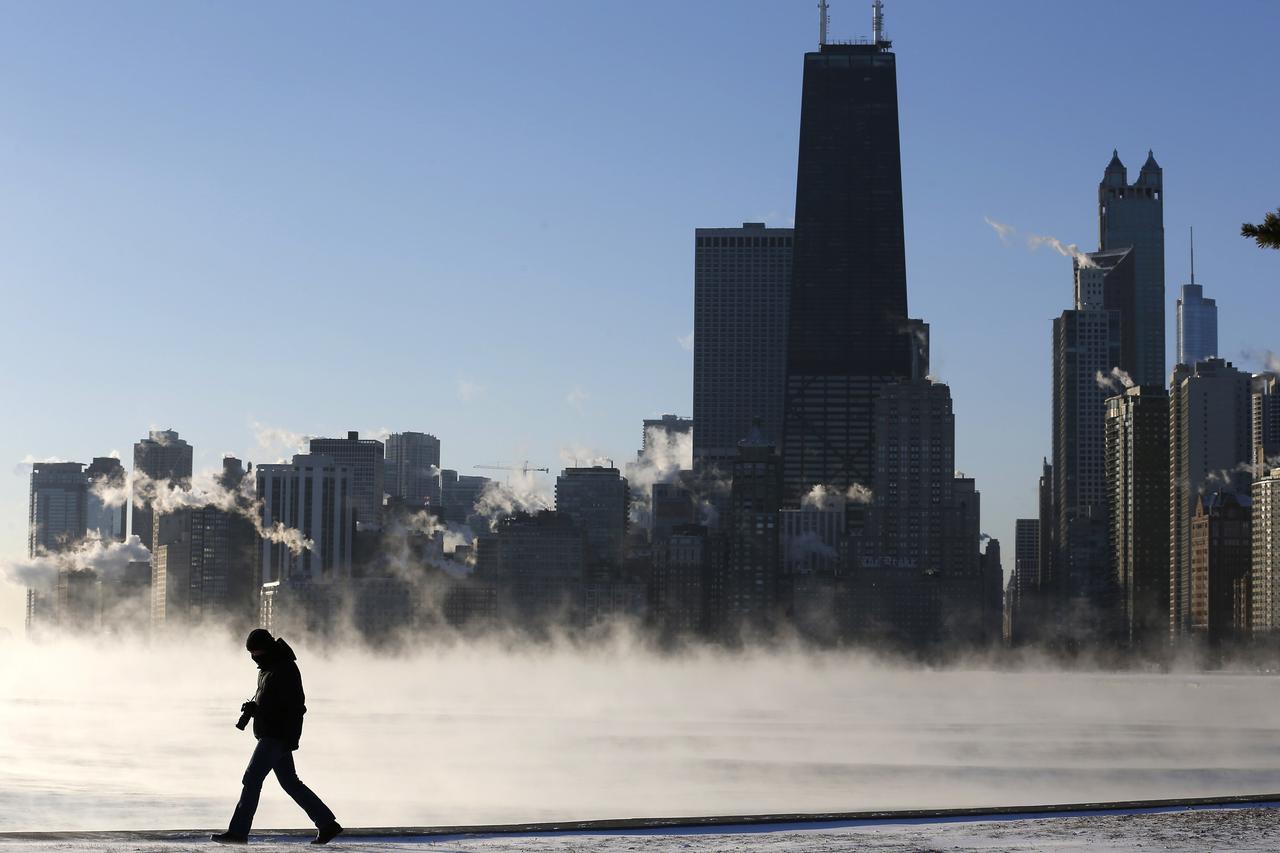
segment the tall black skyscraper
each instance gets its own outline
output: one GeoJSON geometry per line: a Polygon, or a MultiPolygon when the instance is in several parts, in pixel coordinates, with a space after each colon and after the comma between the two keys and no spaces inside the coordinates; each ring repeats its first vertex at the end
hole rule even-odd
{"type": "Polygon", "coordinates": [[[855,483],[867,485],[873,476],[873,405],[882,385],[912,376],[914,327],[908,322],[895,56],[880,32],[878,14],[875,39],[865,44],[823,44],[804,58],[782,454],[787,503],[795,504],[816,483],[844,490],[855,483]]]}
{"type": "Polygon", "coordinates": [[[1134,311],[1132,321],[1134,365],[1127,368],[1136,384],[1162,386],[1168,381],[1165,370],[1163,182],[1162,171],[1150,151],[1134,185],[1128,183],[1126,170],[1115,151],[1099,185],[1099,214],[1100,250],[1104,252],[1126,248],[1133,248],[1134,311]]]}

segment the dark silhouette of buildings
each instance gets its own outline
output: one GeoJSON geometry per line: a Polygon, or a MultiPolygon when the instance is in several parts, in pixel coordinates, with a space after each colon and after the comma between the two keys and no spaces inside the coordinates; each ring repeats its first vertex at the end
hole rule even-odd
{"type": "Polygon", "coordinates": [[[1112,565],[1112,623],[1118,643],[1150,653],[1162,649],[1168,634],[1169,569],[1169,398],[1162,387],[1136,386],[1106,400],[1106,475],[1110,506],[1110,546],[1112,565]]]}
{"type": "MultiPolygon", "coordinates": [[[[802,98],[782,445],[783,473],[788,505],[795,506],[815,484],[846,491],[855,484],[866,487],[873,477],[873,408],[878,391],[886,384],[912,376],[916,329],[908,322],[895,58],[888,41],[877,39],[871,44],[822,44],[817,52],[805,53],[802,98]]],[[[864,507],[850,502],[851,517],[856,526],[864,507]]]]}
{"type": "Polygon", "coordinates": [[[762,432],[761,422],[757,420],[746,437],[738,443],[738,454],[733,463],[728,523],[726,532],[728,549],[721,582],[713,592],[715,629],[731,637],[745,629],[766,629],[773,626],[778,615],[781,544],[779,513],[782,505],[781,465],[775,446],[762,432]]]}
{"type": "Polygon", "coordinates": [[[1191,573],[1190,632],[1192,636],[1206,641],[1212,650],[1226,645],[1239,645],[1248,638],[1251,625],[1250,565],[1251,561],[1251,512],[1249,495],[1239,496],[1233,492],[1220,490],[1199,496],[1190,525],[1191,573]]]}
{"type": "Polygon", "coordinates": [[[785,377],[788,303],[792,269],[792,229],[766,228],[763,223],[746,223],[740,228],[698,228],[695,235],[695,267],[693,415],[695,467],[727,470],[737,453],[737,443],[749,430],[754,418],[759,418],[766,435],[781,435],[785,377]]]}
{"type": "Polygon", "coordinates": [[[1107,277],[1103,270],[1075,261],[1075,305],[1053,321],[1053,469],[1056,552],[1052,584],[1060,630],[1069,642],[1083,642],[1101,636],[1104,609],[1113,597],[1109,551],[1108,497],[1106,483],[1104,416],[1106,399],[1122,386],[1111,378],[1122,357],[1122,311],[1106,307],[1107,277]]]}
{"type": "Polygon", "coordinates": [[[441,489],[445,520],[457,524],[466,524],[475,510],[476,503],[485,487],[491,481],[485,476],[459,475],[456,470],[444,469],[441,473],[441,489]]]}
{"type": "Polygon", "coordinates": [[[1191,522],[1200,496],[1221,489],[1247,494],[1251,483],[1249,458],[1251,450],[1251,376],[1221,359],[1211,359],[1192,366],[1176,365],[1170,387],[1170,503],[1170,628],[1172,638],[1186,637],[1191,631],[1191,522]]]}
{"type": "MultiPolygon", "coordinates": [[[[216,505],[185,507],[157,514],[155,523],[157,547],[152,556],[152,629],[209,622],[246,630],[252,626],[258,614],[261,544],[255,525],[247,515],[253,511],[248,496],[243,496],[238,510],[216,505]]],[[[238,494],[243,480],[248,475],[239,459],[225,456],[220,484],[231,493],[238,494]]]]}
{"type": "Polygon", "coordinates": [[[613,467],[594,466],[565,468],[557,479],[555,489],[555,506],[558,513],[571,519],[583,532],[586,538],[588,563],[593,569],[603,566],[617,567],[621,564],[624,544],[628,533],[630,496],[627,480],[613,467]]]}
{"type": "Polygon", "coordinates": [[[705,525],[686,524],[674,527],[667,536],[655,545],[652,590],[652,611],[654,624],[660,636],[668,638],[701,636],[707,629],[709,597],[714,572],[717,541],[705,525]]]}
{"type": "Polygon", "coordinates": [[[440,464],[440,440],[433,435],[417,432],[406,432],[389,435],[385,448],[385,493],[411,506],[419,507],[427,505],[438,507],[442,504],[440,464]]]}
{"type": "Polygon", "coordinates": [[[360,439],[357,431],[349,431],[346,438],[311,438],[309,452],[330,457],[336,465],[348,469],[351,479],[351,502],[357,524],[375,528],[380,525],[385,487],[385,455],[383,442],[375,439],[360,439]]]}
{"type": "Polygon", "coordinates": [[[1251,419],[1251,459],[1258,475],[1266,475],[1273,469],[1280,466],[1280,375],[1268,371],[1252,376],[1251,419]]]}
{"type": "MultiPolygon", "coordinates": [[[[192,473],[193,448],[174,430],[151,430],[148,437],[135,443],[133,461],[134,471],[147,477],[158,485],[167,484],[185,488],[189,486],[192,473]]],[[[154,552],[156,546],[154,525],[153,500],[144,492],[133,496],[131,515],[131,531],[149,548],[154,552]]]]}
{"type": "Polygon", "coordinates": [[[582,621],[585,604],[584,590],[587,577],[587,548],[584,533],[567,514],[551,511],[543,511],[533,515],[519,514],[502,519],[492,532],[480,535],[477,542],[476,580],[493,588],[495,596],[495,609],[500,619],[533,628],[555,625],[568,626],[582,621]]]}
{"type": "Polygon", "coordinates": [[[1165,364],[1163,180],[1161,169],[1150,151],[1134,185],[1127,182],[1127,170],[1118,158],[1118,152],[1114,152],[1098,188],[1099,204],[1099,247],[1102,252],[1128,248],[1133,250],[1134,276],[1134,365],[1125,368],[1138,385],[1163,386],[1166,380],[1165,364]]]}

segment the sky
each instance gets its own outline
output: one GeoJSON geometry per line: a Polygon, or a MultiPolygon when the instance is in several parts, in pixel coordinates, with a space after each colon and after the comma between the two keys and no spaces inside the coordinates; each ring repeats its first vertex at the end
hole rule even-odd
{"type": "MultiPolygon", "coordinates": [[[[443,466],[469,472],[480,463],[559,467],[581,447],[621,461],[639,449],[642,418],[691,411],[693,229],[757,221],[789,226],[793,215],[802,54],[817,44],[817,11],[809,0],[459,2],[100,3],[4,1],[0,38],[0,397],[10,410],[0,431],[0,559],[26,553],[28,460],[123,454],[151,428],[173,428],[194,445],[196,470],[214,467],[226,452],[254,462],[275,461],[291,451],[271,435],[420,430],[440,437],[443,466]]],[[[1050,319],[1071,305],[1071,262],[1049,249],[1029,250],[1023,237],[1034,232],[1097,249],[1096,187],[1114,147],[1133,175],[1152,148],[1165,173],[1167,335],[1172,366],[1174,298],[1187,273],[1187,227],[1196,226],[1197,281],[1219,302],[1220,354],[1251,370],[1280,345],[1280,257],[1238,237],[1240,225],[1280,206],[1279,113],[1269,99],[1280,5],[1263,0],[1223,3],[1162,0],[956,3],[886,0],[886,26],[898,57],[909,311],[931,323],[934,373],[953,389],[958,468],[978,480],[985,532],[1002,540],[1011,563],[1014,519],[1033,515],[1040,459],[1049,452],[1050,319]],[[985,218],[1019,229],[1003,243],[985,218]]],[[[869,3],[831,0],[831,38],[868,35],[869,3]]],[[[22,631],[22,590],[0,582],[0,633],[22,631]]]]}

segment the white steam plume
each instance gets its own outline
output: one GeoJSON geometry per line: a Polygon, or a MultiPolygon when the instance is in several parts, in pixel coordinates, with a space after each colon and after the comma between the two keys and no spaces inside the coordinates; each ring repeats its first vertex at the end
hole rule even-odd
{"type": "Polygon", "coordinates": [[[1076,244],[1065,244],[1055,237],[1046,235],[1033,235],[1027,238],[1028,247],[1033,251],[1045,246],[1049,246],[1063,256],[1074,258],[1081,267],[1096,267],[1097,265],[1088,255],[1080,251],[1076,244]]]}
{"type": "Polygon", "coordinates": [[[872,502],[873,494],[871,488],[855,483],[842,492],[839,487],[820,484],[813,486],[807,494],[802,497],[800,505],[804,508],[810,508],[824,511],[837,508],[845,503],[866,504],[872,502]]]}
{"type": "Polygon", "coordinates": [[[1010,237],[1016,234],[1016,227],[998,222],[988,217],[984,216],[984,221],[995,231],[1002,243],[1008,245],[1010,237]]]}
{"type": "Polygon", "coordinates": [[[676,482],[681,471],[693,469],[693,437],[691,432],[671,432],[658,426],[649,426],[645,434],[645,448],[634,461],[626,464],[624,472],[633,495],[631,506],[631,521],[635,524],[648,527],[652,514],[652,488],[655,484],[676,482]]]}
{"type": "Polygon", "coordinates": [[[113,579],[121,574],[130,562],[145,562],[150,560],[151,554],[136,535],[131,535],[123,542],[102,540],[95,537],[87,539],[68,551],[9,561],[0,561],[0,577],[16,585],[37,588],[47,588],[53,584],[60,570],[76,571],[93,570],[105,579],[113,579]]]}
{"type": "Polygon", "coordinates": [[[1095,382],[1102,391],[1121,391],[1135,386],[1135,382],[1127,372],[1118,367],[1113,367],[1108,374],[1100,370],[1095,373],[1095,382]]]}
{"type": "Polygon", "coordinates": [[[492,480],[485,484],[475,504],[475,512],[486,519],[490,529],[494,529],[502,519],[520,513],[532,513],[553,508],[554,502],[552,496],[542,487],[533,471],[514,471],[509,481],[503,482],[492,480]]]}
{"type": "Polygon", "coordinates": [[[204,472],[194,477],[190,484],[154,479],[134,469],[124,483],[105,481],[93,484],[92,491],[107,506],[121,506],[131,499],[136,506],[151,505],[156,512],[165,513],[185,508],[212,507],[242,516],[253,523],[258,534],[265,540],[284,545],[294,554],[313,549],[313,543],[295,528],[291,528],[278,521],[268,527],[262,520],[262,505],[254,490],[254,479],[246,475],[235,488],[228,489],[219,480],[220,473],[204,472]]]}

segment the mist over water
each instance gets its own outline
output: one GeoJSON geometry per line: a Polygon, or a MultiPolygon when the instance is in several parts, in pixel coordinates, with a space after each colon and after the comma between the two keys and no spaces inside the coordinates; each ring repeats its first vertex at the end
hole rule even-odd
{"type": "MultiPolygon", "coordinates": [[[[1280,729],[1276,678],[1252,675],[1156,674],[912,669],[851,654],[792,651],[654,655],[617,636],[593,648],[546,646],[506,648],[496,643],[443,645],[396,658],[350,649],[326,654],[296,643],[310,708],[297,761],[300,774],[350,826],[454,824],[613,817],[938,807],[1195,796],[1280,791],[1280,729]]],[[[167,644],[75,642],[0,643],[0,830],[226,827],[253,739],[233,728],[240,703],[252,694],[256,670],[239,643],[208,636],[167,644]]],[[[301,826],[306,818],[268,778],[256,827],[301,826]]]]}

